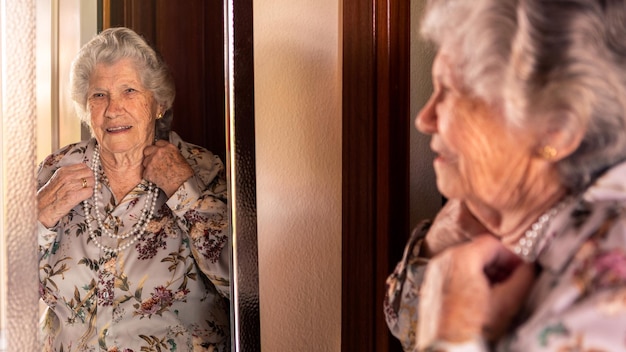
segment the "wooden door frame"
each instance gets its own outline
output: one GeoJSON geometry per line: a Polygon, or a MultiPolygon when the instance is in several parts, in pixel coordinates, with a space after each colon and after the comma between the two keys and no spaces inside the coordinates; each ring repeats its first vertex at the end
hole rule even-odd
{"type": "Polygon", "coordinates": [[[385,323],[382,306],[385,280],[399,259],[409,232],[409,149],[410,104],[409,99],[410,1],[378,0],[343,0],[343,111],[342,250],[342,351],[382,352],[401,351],[399,344],[390,334],[385,323]]]}

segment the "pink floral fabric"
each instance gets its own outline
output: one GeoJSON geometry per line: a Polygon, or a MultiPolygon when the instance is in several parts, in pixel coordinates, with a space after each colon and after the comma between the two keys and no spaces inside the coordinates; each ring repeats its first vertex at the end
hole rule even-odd
{"type": "MultiPolygon", "coordinates": [[[[540,272],[529,297],[513,326],[493,349],[501,351],[626,351],[626,163],[621,163],[606,173],[580,197],[557,215],[548,227],[548,236],[552,239],[540,252],[537,262],[540,272]]],[[[428,223],[423,223],[413,234],[406,248],[404,256],[387,280],[387,291],[384,307],[387,323],[391,331],[401,341],[405,351],[415,351],[420,287],[428,260],[419,257],[420,244],[428,229],[428,223]]],[[[486,347],[478,342],[472,350],[477,351],[486,347]]]]}
{"type": "MultiPolygon", "coordinates": [[[[125,352],[156,351],[230,351],[229,279],[230,243],[229,221],[227,213],[227,194],[223,163],[219,158],[203,148],[182,141],[178,135],[171,133],[170,142],[176,145],[196,173],[169,198],[161,191],[158,197],[154,215],[142,237],[131,246],[117,253],[107,253],[99,249],[89,237],[82,204],[78,205],[51,229],[39,224],[40,294],[47,307],[41,324],[43,351],[66,352],[90,351],[125,352]]],[[[113,232],[125,233],[131,229],[141,214],[148,191],[147,183],[143,181],[123,199],[115,199],[101,169],[100,212],[105,215],[103,223],[113,232]]],[[[38,183],[41,188],[59,167],[79,163],[91,165],[95,144],[94,139],[67,146],[46,158],[39,167],[38,183]]],[[[92,226],[99,242],[113,248],[123,245],[125,240],[117,240],[101,234],[94,219],[92,226]]],[[[88,202],[93,207],[93,199],[88,202]]]]}

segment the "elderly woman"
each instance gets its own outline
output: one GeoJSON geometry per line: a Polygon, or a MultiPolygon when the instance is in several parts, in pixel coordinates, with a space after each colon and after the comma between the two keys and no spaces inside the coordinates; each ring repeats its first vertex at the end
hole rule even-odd
{"type": "Polygon", "coordinates": [[[47,309],[42,321],[44,351],[230,351],[229,306],[229,234],[223,164],[218,157],[203,148],[185,142],[175,133],[169,131],[175,90],[173,80],[164,62],[138,34],[126,28],[104,30],[81,49],[72,65],[71,78],[72,97],[83,122],[88,125],[93,139],[67,146],[47,157],[40,166],[38,173],[40,292],[47,309]]]}
{"type": "Polygon", "coordinates": [[[470,351],[493,350],[520,351],[626,351],[626,40],[626,3],[622,0],[430,0],[427,6],[421,32],[436,45],[437,53],[432,69],[434,93],[415,121],[418,130],[431,136],[438,190],[449,200],[433,222],[424,222],[413,232],[400,263],[389,278],[385,310],[389,327],[407,351],[470,351]]]}

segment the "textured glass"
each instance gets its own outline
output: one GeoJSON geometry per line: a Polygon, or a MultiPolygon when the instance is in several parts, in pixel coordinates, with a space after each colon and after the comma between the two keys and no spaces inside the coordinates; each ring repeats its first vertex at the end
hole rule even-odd
{"type": "Polygon", "coordinates": [[[257,227],[256,208],[256,182],[254,118],[254,94],[252,28],[252,0],[238,1],[229,0],[224,2],[226,16],[225,20],[226,62],[227,121],[229,141],[228,151],[229,184],[231,197],[230,202],[232,214],[233,246],[231,270],[233,289],[231,304],[233,339],[232,350],[238,352],[261,351],[258,275],[257,227]]]}
{"type": "Polygon", "coordinates": [[[38,298],[36,243],[35,162],[35,64],[34,56],[35,34],[35,0],[2,0],[0,29],[2,76],[2,153],[3,201],[2,234],[5,246],[1,255],[6,265],[3,280],[3,289],[6,294],[6,301],[1,303],[6,315],[4,330],[6,338],[6,351],[38,351],[37,334],[38,298]]]}

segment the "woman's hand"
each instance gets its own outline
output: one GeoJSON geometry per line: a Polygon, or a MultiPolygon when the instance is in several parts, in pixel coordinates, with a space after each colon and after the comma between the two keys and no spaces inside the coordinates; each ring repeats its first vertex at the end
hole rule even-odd
{"type": "Polygon", "coordinates": [[[487,341],[495,341],[505,333],[513,317],[517,314],[534,282],[534,265],[522,262],[520,258],[503,246],[498,239],[490,235],[482,235],[467,243],[450,248],[431,260],[426,271],[425,279],[420,291],[422,296],[419,309],[418,343],[424,347],[437,340],[456,343],[465,342],[478,338],[482,338],[487,341]]]}
{"type": "Polygon", "coordinates": [[[149,146],[144,149],[144,159],[143,161],[144,171],[143,178],[154,183],[170,198],[182,184],[193,175],[193,170],[174,145],[164,140],[157,140],[154,145],[149,146]]]}
{"type": "Polygon", "coordinates": [[[86,165],[82,163],[63,167],[56,170],[48,182],[37,192],[38,212],[38,220],[45,226],[49,228],[52,227],[73,208],[82,201],[92,196],[93,192],[94,178],[92,170],[86,165]]]}
{"type": "Polygon", "coordinates": [[[466,242],[478,235],[488,233],[484,226],[478,221],[465,205],[464,203],[456,199],[450,199],[438,213],[425,238],[422,244],[420,255],[428,258],[433,257],[447,248],[458,244],[466,242]]]}

